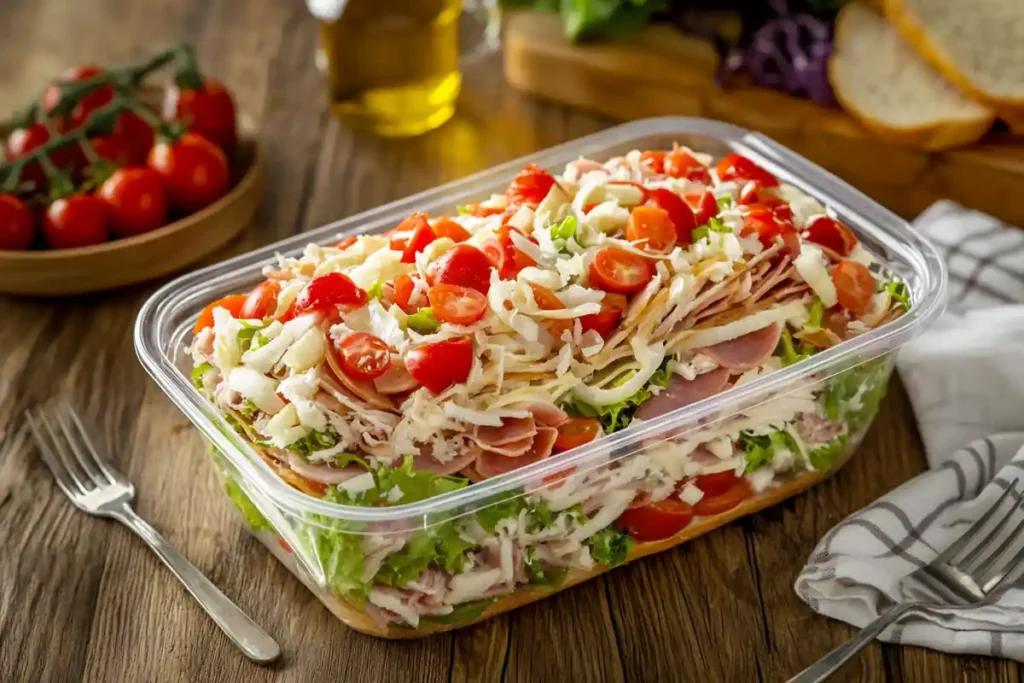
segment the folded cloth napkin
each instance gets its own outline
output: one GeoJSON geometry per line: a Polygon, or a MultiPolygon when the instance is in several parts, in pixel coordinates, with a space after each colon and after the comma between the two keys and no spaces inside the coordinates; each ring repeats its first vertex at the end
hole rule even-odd
{"type": "MultiPolygon", "coordinates": [[[[899,599],[898,581],[948,548],[1013,482],[1024,479],[1024,232],[950,202],[938,202],[920,216],[914,225],[943,252],[950,271],[949,309],[934,327],[900,351],[896,365],[908,392],[925,446],[930,469],[839,523],[820,541],[794,585],[798,595],[819,613],[862,627],[899,599]]],[[[879,636],[883,641],[918,645],[948,652],[991,655],[1024,661],[1024,587],[1019,583],[991,606],[908,616],[879,636]]]]}

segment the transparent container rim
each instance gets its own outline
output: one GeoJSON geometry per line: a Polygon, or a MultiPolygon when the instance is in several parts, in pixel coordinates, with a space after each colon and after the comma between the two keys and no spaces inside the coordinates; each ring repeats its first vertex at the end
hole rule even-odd
{"type": "Polygon", "coordinates": [[[316,514],[357,522],[393,522],[458,510],[521,487],[526,491],[541,487],[544,478],[574,467],[582,469],[606,455],[713,414],[724,404],[741,403],[783,388],[797,379],[839,367],[844,359],[860,354],[862,363],[887,351],[893,339],[905,341],[934,321],[943,312],[948,273],[936,249],[900,218],[832,174],[766,136],[729,124],[689,117],[657,117],[622,124],[512,161],[291,237],[176,278],[150,296],[137,315],[134,333],[136,352],[143,367],[192,423],[222,451],[242,476],[261,493],[292,514],[316,514]],[[271,256],[345,234],[358,234],[360,226],[389,213],[396,213],[452,195],[468,195],[500,179],[507,179],[528,163],[549,166],[645,135],[708,135],[739,149],[789,184],[795,185],[845,216],[858,218],[856,228],[865,231],[904,257],[919,278],[912,308],[897,320],[761,378],[587,445],[497,477],[415,503],[376,508],[344,505],[313,497],[288,486],[233,429],[162,352],[157,332],[171,311],[202,296],[194,289],[233,279],[245,272],[257,270],[271,256]]]}

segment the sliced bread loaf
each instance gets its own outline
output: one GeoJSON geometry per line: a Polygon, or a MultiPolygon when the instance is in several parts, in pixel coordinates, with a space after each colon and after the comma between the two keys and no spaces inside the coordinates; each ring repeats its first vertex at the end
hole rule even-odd
{"type": "Polygon", "coordinates": [[[965,93],[997,110],[1018,110],[1024,115],[1024,0],[884,0],[884,13],[903,36],[931,64],[965,93]]]}
{"type": "Polygon", "coordinates": [[[938,150],[976,141],[991,127],[995,117],[991,110],[965,97],[934,69],[921,59],[882,16],[858,1],[844,6],[837,19],[835,33],[835,51],[829,63],[829,78],[840,104],[866,127],[887,140],[928,150],[938,150]]]}

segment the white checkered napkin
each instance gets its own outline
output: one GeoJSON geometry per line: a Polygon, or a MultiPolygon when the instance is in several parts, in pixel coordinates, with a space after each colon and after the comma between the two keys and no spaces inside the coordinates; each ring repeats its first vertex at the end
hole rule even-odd
{"type": "MultiPolygon", "coordinates": [[[[1024,477],[1024,232],[949,202],[939,202],[922,214],[914,224],[943,251],[950,270],[949,310],[933,328],[901,350],[897,366],[912,402],[931,468],[837,525],[821,540],[797,580],[795,590],[816,612],[862,627],[899,599],[898,580],[931,560],[963,533],[1011,482],[1024,477]]],[[[882,634],[882,641],[920,645],[947,652],[992,655],[1024,660],[1024,588],[1012,588],[994,606],[908,617],[882,634]]]]}

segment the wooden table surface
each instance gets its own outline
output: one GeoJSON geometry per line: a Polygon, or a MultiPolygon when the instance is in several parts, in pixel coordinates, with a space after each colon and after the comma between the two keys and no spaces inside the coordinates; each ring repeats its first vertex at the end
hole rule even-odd
{"type": "MultiPolygon", "coordinates": [[[[691,542],[481,625],[419,641],[387,642],[349,631],[249,535],[219,488],[199,436],[143,371],[133,353],[132,321],[155,284],[109,294],[56,301],[0,298],[0,433],[13,433],[28,403],[57,393],[81,405],[110,448],[113,461],[137,484],[137,510],[281,643],[284,657],[272,667],[255,666],[240,655],[137,538],[121,526],[74,512],[26,444],[0,459],[0,680],[7,682],[68,681],[464,681],[780,681],[852,635],[851,627],[813,614],[795,595],[791,584],[817,539],[839,520],[924,469],[924,459],[906,396],[896,381],[858,457],[840,473],[811,492],[691,542]]],[[[10,110],[38,92],[45,80],[75,62],[130,62],[183,37],[196,43],[202,65],[233,88],[242,114],[259,128],[268,164],[267,194],[251,228],[214,261],[607,126],[608,122],[519,96],[504,85],[496,57],[469,72],[457,116],[442,129],[418,139],[389,141],[353,134],[328,116],[314,62],[315,24],[298,0],[0,0],[0,110],[10,110]]],[[[915,648],[872,645],[837,680],[862,681],[1020,681],[1017,664],[980,657],[955,657],[915,648]]]]}

